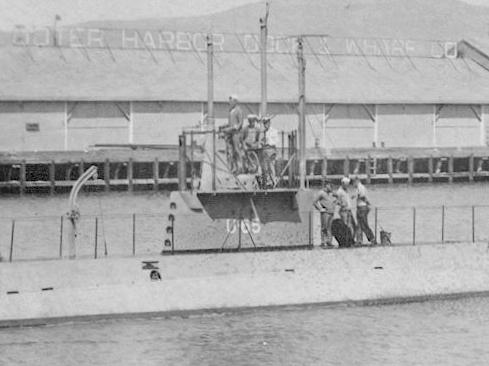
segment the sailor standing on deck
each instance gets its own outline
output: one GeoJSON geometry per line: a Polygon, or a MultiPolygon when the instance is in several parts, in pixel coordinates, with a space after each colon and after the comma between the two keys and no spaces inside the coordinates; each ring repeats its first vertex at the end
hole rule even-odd
{"type": "Polygon", "coordinates": [[[265,182],[271,181],[271,185],[274,186],[276,182],[275,160],[277,155],[276,148],[278,144],[278,131],[271,126],[271,118],[267,116],[262,118],[263,123],[262,138],[261,138],[263,146],[262,156],[263,158],[263,170],[265,177],[265,182]]]}
{"type": "Polygon", "coordinates": [[[332,240],[333,237],[332,232],[332,224],[335,211],[336,199],[333,193],[331,182],[326,181],[324,187],[319,192],[314,202],[314,207],[319,210],[321,219],[321,247],[324,248],[329,247],[333,247],[332,240]]]}
{"type": "Polygon", "coordinates": [[[229,111],[228,126],[229,140],[231,151],[232,160],[231,164],[231,168],[234,173],[240,173],[242,166],[243,156],[241,136],[241,132],[243,125],[243,113],[239,104],[237,95],[231,95],[229,98],[229,111]]]}
{"type": "Polygon", "coordinates": [[[358,177],[353,178],[353,185],[356,189],[356,198],[357,208],[356,215],[358,224],[357,231],[357,239],[361,244],[361,238],[362,232],[366,234],[367,239],[372,245],[376,245],[375,237],[368,223],[368,214],[370,210],[370,203],[367,194],[367,190],[358,177]]]}
{"type": "Polygon", "coordinates": [[[354,235],[356,231],[356,225],[355,220],[352,214],[352,202],[348,191],[348,187],[350,183],[350,179],[347,177],[343,177],[341,180],[341,184],[336,193],[337,199],[337,203],[339,207],[339,213],[342,221],[350,230],[352,235],[354,235]]]}

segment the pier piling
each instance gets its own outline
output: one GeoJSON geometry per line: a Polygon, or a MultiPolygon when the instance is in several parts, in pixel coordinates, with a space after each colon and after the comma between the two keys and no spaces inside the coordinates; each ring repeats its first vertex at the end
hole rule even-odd
{"type": "Polygon", "coordinates": [[[451,155],[448,160],[448,177],[449,183],[451,183],[453,182],[454,168],[454,160],[453,155],[451,155]]]}
{"type": "Polygon", "coordinates": [[[469,182],[472,182],[474,179],[474,155],[472,152],[469,157],[469,182]]]}
{"type": "Polygon", "coordinates": [[[127,173],[128,187],[128,191],[131,192],[133,191],[133,159],[131,158],[129,158],[127,166],[127,173]]]}
{"type": "Polygon", "coordinates": [[[25,160],[23,160],[20,165],[19,179],[20,183],[20,193],[22,196],[25,192],[26,186],[26,164],[25,160]]]}
{"type": "Polygon", "coordinates": [[[52,160],[49,165],[49,172],[50,190],[50,194],[54,196],[56,183],[55,178],[55,164],[54,160],[52,160]]]}
{"type": "Polygon", "coordinates": [[[154,162],[153,160],[153,190],[156,191],[158,190],[159,184],[159,162],[158,158],[155,158],[154,162]]]}
{"type": "Polygon", "coordinates": [[[388,183],[391,184],[393,183],[393,161],[392,156],[389,156],[387,161],[388,179],[388,183]]]}
{"type": "Polygon", "coordinates": [[[109,192],[110,190],[110,160],[108,159],[106,159],[104,163],[104,172],[105,192],[109,192]]]}

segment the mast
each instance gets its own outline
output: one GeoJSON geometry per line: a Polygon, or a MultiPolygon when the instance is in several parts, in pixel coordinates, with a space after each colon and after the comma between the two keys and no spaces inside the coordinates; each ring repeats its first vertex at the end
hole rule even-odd
{"type": "Polygon", "coordinates": [[[214,54],[212,34],[208,34],[206,38],[207,42],[207,94],[208,98],[207,105],[208,103],[207,110],[207,122],[213,126],[214,126],[214,85],[213,60],[214,54]]]}
{"type": "Polygon", "coordinates": [[[264,17],[260,18],[260,51],[261,69],[260,67],[261,75],[261,99],[260,114],[263,116],[267,115],[267,44],[268,30],[267,26],[269,13],[269,3],[267,0],[266,5],[266,12],[264,17]]]}
{"type": "Polygon", "coordinates": [[[298,134],[299,140],[299,163],[300,185],[300,189],[305,189],[305,176],[306,170],[305,147],[306,143],[305,134],[306,130],[305,125],[306,116],[305,107],[305,71],[306,63],[304,58],[303,49],[303,39],[301,35],[297,40],[297,48],[298,70],[298,78],[299,100],[298,110],[299,118],[298,134]]]}
{"type": "Polygon", "coordinates": [[[213,62],[214,54],[212,33],[207,34],[207,82],[208,80],[207,89],[208,98],[207,115],[207,121],[208,125],[212,126],[212,144],[211,142],[212,150],[212,190],[215,191],[216,189],[216,134],[214,114],[214,83],[213,62]]]}

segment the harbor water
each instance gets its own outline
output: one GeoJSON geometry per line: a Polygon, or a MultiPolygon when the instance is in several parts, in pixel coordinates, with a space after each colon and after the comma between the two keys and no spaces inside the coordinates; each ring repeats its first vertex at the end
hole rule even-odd
{"type": "Polygon", "coordinates": [[[330,308],[321,306],[266,309],[234,313],[165,318],[113,320],[63,324],[43,327],[0,329],[0,365],[47,365],[51,366],[78,365],[207,365],[217,366],[238,365],[474,365],[485,365],[489,360],[487,342],[489,331],[489,298],[472,298],[453,301],[438,301],[397,305],[357,307],[338,307],[330,308]]]}
{"type": "MultiPolygon", "coordinates": [[[[0,329],[0,365],[165,365],[394,365],[482,365],[489,361],[487,342],[489,335],[489,298],[482,297],[453,300],[379,306],[298,306],[185,316],[142,318],[65,323],[40,327],[0,329]]],[[[483,210],[489,203],[487,184],[473,184],[369,186],[371,202],[384,210],[379,210],[379,222],[387,222],[394,239],[403,235],[399,227],[409,235],[413,205],[418,208],[419,241],[423,232],[433,232],[433,241],[439,233],[439,221],[430,221],[431,231],[422,228],[424,219],[419,217],[419,211],[433,212],[439,218],[440,207],[446,206],[446,243],[459,238],[471,241],[471,206],[477,206],[477,240],[485,240],[487,220],[483,210]]],[[[104,216],[105,221],[113,220],[116,229],[123,231],[125,227],[116,217],[135,214],[158,218],[168,214],[169,195],[162,193],[129,193],[83,194],[79,201],[82,213],[88,216],[104,216]]],[[[1,220],[8,223],[13,216],[21,223],[24,219],[32,240],[22,243],[29,250],[47,244],[50,236],[35,225],[27,225],[47,217],[59,218],[66,210],[67,196],[0,197],[1,220]]],[[[8,245],[10,230],[1,233],[2,248],[8,245]]]]}

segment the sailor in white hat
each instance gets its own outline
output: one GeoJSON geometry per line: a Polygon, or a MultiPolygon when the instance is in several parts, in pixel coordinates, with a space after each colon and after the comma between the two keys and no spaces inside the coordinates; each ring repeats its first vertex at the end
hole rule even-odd
{"type": "Polygon", "coordinates": [[[340,216],[344,224],[348,226],[353,236],[356,232],[355,228],[355,222],[354,218],[352,214],[352,203],[351,198],[348,191],[348,187],[350,184],[350,178],[345,176],[341,180],[341,184],[336,193],[340,216]]]}

